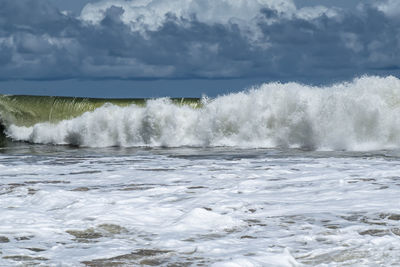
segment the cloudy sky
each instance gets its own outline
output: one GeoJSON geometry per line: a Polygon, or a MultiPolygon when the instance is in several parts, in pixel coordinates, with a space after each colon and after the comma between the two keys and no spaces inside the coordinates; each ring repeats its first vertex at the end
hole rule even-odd
{"type": "Polygon", "coordinates": [[[255,84],[271,81],[294,81],[309,84],[326,84],[348,80],[361,75],[400,75],[400,1],[394,0],[181,0],[0,0],[0,93],[91,96],[98,97],[119,97],[200,96],[204,94],[211,96],[239,90],[255,84]]]}

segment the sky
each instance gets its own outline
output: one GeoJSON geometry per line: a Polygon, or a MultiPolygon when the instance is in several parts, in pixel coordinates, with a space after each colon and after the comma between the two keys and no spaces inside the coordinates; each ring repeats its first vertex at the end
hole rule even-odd
{"type": "Polygon", "coordinates": [[[364,75],[399,76],[400,60],[400,1],[394,0],[163,0],[0,0],[0,93],[7,94],[56,95],[100,97],[199,97],[203,95],[214,96],[239,91],[264,82],[297,82],[314,85],[329,84],[353,79],[364,75]]]}

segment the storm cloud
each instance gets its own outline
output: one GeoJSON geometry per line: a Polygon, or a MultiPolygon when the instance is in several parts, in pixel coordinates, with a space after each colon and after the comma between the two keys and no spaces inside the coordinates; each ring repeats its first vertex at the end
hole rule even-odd
{"type": "Polygon", "coordinates": [[[400,19],[400,5],[395,1],[380,1],[375,4],[360,4],[357,9],[348,10],[337,8],[319,6],[299,8],[290,0],[251,0],[246,1],[210,0],[174,0],[170,1],[152,0],[128,1],[116,0],[102,1],[87,5],[78,16],[59,10],[46,0],[0,0],[0,80],[52,80],[76,78],[81,79],[186,79],[255,78],[318,81],[336,79],[345,79],[364,74],[397,74],[400,67],[400,19]]]}

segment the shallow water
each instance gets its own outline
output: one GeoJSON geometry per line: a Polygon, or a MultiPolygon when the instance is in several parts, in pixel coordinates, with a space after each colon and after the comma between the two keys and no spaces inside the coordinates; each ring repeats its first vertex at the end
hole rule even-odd
{"type": "Polygon", "coordinates": [[[65,146],[37,145],[15,143],[0,149],[0,266],[40,264],[44,266],[122,266],[126,265],[199,266],[297,266],[301,265],[326,266],[366,265],[373,266],[397,264],[400,260],[400,210],[398,193],[400,189],[400,151],[348,152],[322,152],[291,149],[190,148],[76,148],[65,146]]]}

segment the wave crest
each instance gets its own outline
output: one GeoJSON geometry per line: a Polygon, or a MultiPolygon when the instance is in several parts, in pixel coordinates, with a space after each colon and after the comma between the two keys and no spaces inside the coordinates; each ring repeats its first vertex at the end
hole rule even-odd
{"type": "Polygon", "coordinates": [[[117,146],[129,147],[134,146],[229,146],[252,147],[294,147],[325,150],[365,150],[395,148],[400,148],[400,79],[390,76],[385,78],[375,77],[364,77],[356,79],[352,82],[338,84],[328,87],[315,87],[292,83],[267,83],[244,92],[222,96],[205,102],[201,108],[192,108],[188,106],[177,105],[168,99],[148,100],[145,106],[132,105],[125,107],[107,104],[91,112],[87,112],[76,118],[54,123],[38,123],[31,127],[11,125],[6,131],[7,135],[15,140],[21,140],[36,143],[63,144],[94,147],[117,146]]]}

